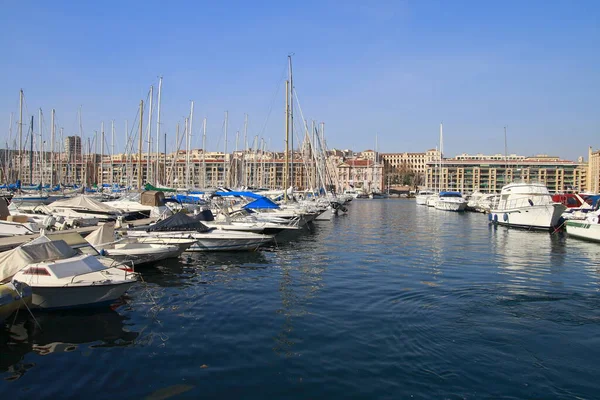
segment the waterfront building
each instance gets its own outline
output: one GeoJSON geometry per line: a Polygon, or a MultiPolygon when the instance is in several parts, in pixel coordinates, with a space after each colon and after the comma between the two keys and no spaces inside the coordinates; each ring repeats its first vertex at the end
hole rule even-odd
{"type": "Polygon", "coordinates": [[[408,152],[398,153],[381,153],[380,157],[383,163],[386,178],[386,182],[390,181],[390,184],[400,184],[409,185],[413,187],[424,184],[427,167],[427,163],[433,162],[439,159],[441,153],[436,149],[430,149],[425,152],[415,153],[408,152]]]}
{"type": "MultiPolygon", "coordinates": [[[[589,164],[580,158],[576,163],[544,155],[529,157],[514,155],[505,156],[498,154],[488,156],[480,154],[473,155],[463,154],[445,160],[439,168],[439,150],[431,149],[422,153],[377,153],[371,149],[356,154],[349,150],[329,150],[325,156],[315,155],[304,145],[302,151],[293,152],[293,172],[288,183],[298,191],[321,187],[323,179],[328,188],[340,193],[349,188],[361,189],[366,193],[385,190],[388,186],[407,185],[461,191],[467,193],[476,191],[499,192],[505,183],[520,179],[544,182],[552,193],[570,190],[600,192],[600,151],[589,150],[589,164]]],[[[24,184],[39,183],[85,184],[89,187],[99,183],[137,186],[139,182],[178,188],[245,187],[275,189],[284,187],[285,165],[285,153],[255,150],[236,151],[230,154],[219,152],[205,152],[201,149],[192,149],[188,155],[184,150],[168,153],[142,154],[140,160],[137,153],[106,155],[102,158],[97,154],[81,154],[78,149],[79,141],[71,136],[63,151],[54,153],[46,152],[22,152],[21,174],[24,184]]],[[[16,181],[14,166],[19,165],[17,151],[4,151],[2,178],[7,183],[16,181]],[[7,171],[13,173],[12,177],[7,175],[7,171]]],[[[291,151],[287,158],[292,160],[291,151]]]]}
{"type": "Polygon", "coordinates": [[[587,191],[594,193],[600,193],[600,150],[593,151],[591,145],[588,150],[588,158],[587,181],[587,191]]]}
{"type": "Polygon", "coordinates": [[[351,188],[360,189],[365,193],[369,193],[375,191],[383,191],[384,187],[385,177],[383,171],[383,164],[376,163],[374,155],[372,151],[367,151],[362,153],[359,157],[337,159],[335,168],[336,176],[335,188],[338,193],[351,188]]]}
{"type": "Polygon", "coordinates": [[[544,155],[525,157],[513,155],[511,159],[495,156],[471,156],[463,154],[459,157],[444,159],[440,167],[437,161],[427,162],[425,186],[445,190],[455,190],[467,193],[478,191],[486,193],[498,193],[505,184],[518,180],[523,180],[527,182],[535,181],[544,183],[551,193],[570,191],[587,191],[587,164],[581,159],[576,162],[561,159],[544,155]]]}
{"type": "Polygon", "coordinates": [[[78,136],[67,136],[64,140],[64,145],[66,157],[67,161],[70,162],[81,161],[82,152],[81,143],[81,138],[78,136]]]}

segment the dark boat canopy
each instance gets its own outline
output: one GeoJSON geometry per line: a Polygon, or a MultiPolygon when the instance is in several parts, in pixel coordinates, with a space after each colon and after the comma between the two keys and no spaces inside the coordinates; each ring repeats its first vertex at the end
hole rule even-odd
{"type": "Polygon", "coordinates": [[[210,230],[208,227],[198,220],[179,212],[146,228],[147,232],[181,231],[189,231],[206,232],[210,230]]]}

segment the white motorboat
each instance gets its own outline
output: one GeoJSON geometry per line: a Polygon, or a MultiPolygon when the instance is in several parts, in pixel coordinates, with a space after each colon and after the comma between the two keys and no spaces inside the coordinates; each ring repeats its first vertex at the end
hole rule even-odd
{"type": "Polygon", "coordinates": [[[146,191],[141,193],[131,193],[116,200],[104,202],[104,204],[119,210],[126,214],[142,214],[147,217],[155,217],[159,218],[168,216],[172,214],[172,212],[165,204],[164,192],[152,191],[146,191]]]}
{"type": "Polygon", "coordinates": [[[40,243],[26,244],[9,251],[0,254],[0,281],[12,277],[13,284],[24,283],[32,288],[32,306],[42,308],[67,308],[91,306],[110,304],[123,295],[138,279],[138,275],[127,270],[107,266],[94,256],[82,254],[78,255],[66,242],[59,240],[40,243]]]}
{"type": "Polygon", "coordinates": [[[492,208],[496,208],[500,195],[495,193],[491,194],[484,194],[480,192],[476,192],[480,194],[475,197],[475,193],[468,201],[466,210],[484,213],[489,213],[492,208]]]}
{"type": "Polygon", "coordinates": [[[346,195],[350,196],[354,199],[358,198],[358,197],[361,192],[355,189],[347,189],[343,191],[343,194],[346,195]]]}
{"type": "Polygon", "coordinates": [[[162,245],[177,246],[182,253],[186,251],[193,245],[196,243],[196,240],[192,238],[179,238],[163,237],[149,236],[147,237],[136,237],[135,239],[138,243],[157,244],[162,245]]]}
{"type": "Polygon", "coordinates": [[[415,196],[416,204],[421,205],[427,205],[427,200],[432,196],[437,196],[437,193],[431,190],[420,190],[416,197],[415,196]]]}
{"type": "Polygon", "coordinates": [[[46,206],[48,213],[56,217],[63,217],[66,221],[79,219],[78,220],[113,221],[124,214],[120,210],[100,202],[86,195],[77,196],[56,201],[46,206]]]}
{"type": "MultiPolygon", "coordinates": [[[[35,234],[39,232],[39,228],[38,224],[30,222],[17,222],[0,220],[0,237],[8,237],[24,235],[30,235],[35,234]]],[[[25,220],[28,218],[24,216],[25,220]]]]}
{"type": "Polygon", "coordinates": [[[92,232],[85,238],[101,255],[106,256],[116,261],[126,263],[130,262],[135,266],[151,263],[169,258],[176,258],[184,251],[177,245],[170,245],[150,243],[140,243],[134,239],[125,239],[115,240],[114,224],[108,222],[92,232]]]}
{"type": "Polygon", "coordinates": [[[386,199],[389,197],[387,193],[379,192],[372,192],[367,196],[371,199],[386,199]]]}
{"type": "Polygon", "coordinates": [[[467,205],[467,201],[463,198],[460,192],[440,192],[440,193],[436,200],[435,204],[435,208],[440,210],[449,211],[456,211],[454,212],[464,211],[467,205]]]}
{"type": "Polygon", "coordinates": [[[225,212],[218,213],[216,217],[211,210],[206,209],[199,212],[195,217],[196,219],[209,228],[231,231],[235,231],[250,232],[264,234],[277,234],[286,230],[299,230],[298,223],[291,223],[285,220],[281,223],[266,221],[259,221],[247,214],[245,218],[238,215],[238,218],[232,218],[225,212]]]}
{"type": "Polygon", "coordinates": [[[127,230],[127,236],[131,237],[180,238],[192,238],[197,241],[187,251],[225,251],[254,250],[263,245],[272,242],[275,236],[249,232],[227,231],[223,230],[211,229],[207,227],[199,221],[182,213],[177,213],[155,224],[139,229],[127,230]]]}
{"type": "Polygon", "coordinates": [[[531,229],[543,229],[548,230],[558,226],[562,214],[566,208],[563,204],[553,202],[552,198],[545,184],[537,183],[518,182],[505,185],[502,189],[499,201],[496,207],[490,211],[489,218],[493,223],[501,225],[531,229]]]}
{"type": "Polygon", "coordinates": [[[600,234],[599,211],[595,211],[589,212],[583,220],[576,220],[572,219],[565,222],[566,231],[568,236],[576,237],[577,238],[596,242],[600,242],[600,234]]]}
{"type": "Polygon", "coordinates": [[[438,194],[435,195],[427,197],[426,201],[426,205],[429,207],[435,207],[435,206],[437,202],[438,194]]]}

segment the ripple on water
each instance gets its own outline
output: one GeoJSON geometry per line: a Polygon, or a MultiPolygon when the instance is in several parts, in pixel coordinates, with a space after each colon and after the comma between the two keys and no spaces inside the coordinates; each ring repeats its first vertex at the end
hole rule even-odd
{"type": "Polygon", "coordinates": [[[457,398],[595,398],[599,388],[595,374],[600,353],[600,301],[598,295],[600,247],[558,235],[491,227],[483,215],[443,212],[402,200],[354,201],[349,214],[314,226],[256,253],[193,254],[142,270],[145,284],[134,286],[121,306],[109,312],[93,312],[88,315],[54,314],[42,317],[43,332],[36,328],[23,314],[12,328],[0,332],[0,390],[23,397],[33,393],[42,398],[178,398],[266,398],[457,398]]]}

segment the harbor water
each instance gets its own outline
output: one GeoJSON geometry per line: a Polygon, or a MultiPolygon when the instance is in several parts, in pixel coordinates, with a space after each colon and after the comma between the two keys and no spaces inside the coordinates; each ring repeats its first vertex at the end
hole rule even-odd
{"type": "Polygon", "coordinates": [[[417,205],[411,200],[353,200],[348,214],[329,221],[315,222],[312,228],[258,252],[189,255],[140,270],[144,282],[134,286],[120,304],[108,309],[35,313],[39,327],[23,311],[0,330],[0,388],[3,398],[68,399],[269,398],[304,399],[327,398],[435,399],[450,398],[597,398],[600,391],[600,264],[600,245],[568,238],[562,233],[533,232],[490,226],[485,215],[445,212],[417,205]]]}

